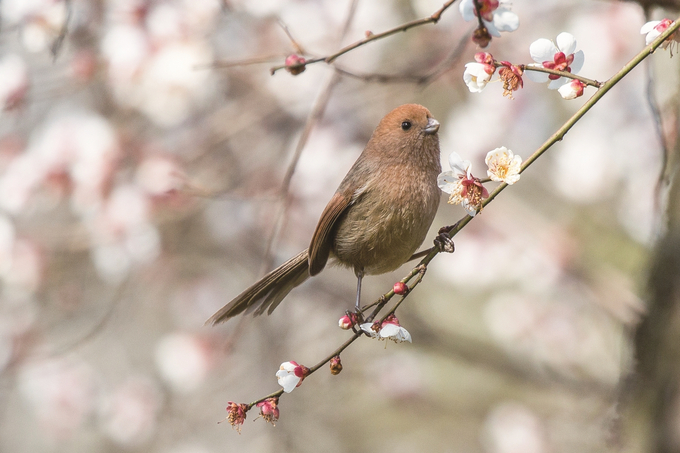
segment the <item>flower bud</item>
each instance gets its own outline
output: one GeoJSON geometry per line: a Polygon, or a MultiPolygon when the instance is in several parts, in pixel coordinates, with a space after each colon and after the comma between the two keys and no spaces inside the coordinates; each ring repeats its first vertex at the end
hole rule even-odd
{"type": "Polygon", "coordinates": [[[409,290],[408,286],[404,283],[400,281],[394,284],[393,289],[394,293],[398,295],[403,295],[407,294],[409,290]]]}
{"type": "Polygon", "coordinates": [[[357,321],[356,316],[354,313],[350,313],[341,317],[338,322],[339,327],[344,330],[348,330],[352,328],[356,323],[357,321]]]}
{"type": "Polygon", "coordinates": [[[488,31],[486,27],[480,26],[473,32],[472,41],[480,47],[485,49],[489,44],[491,42],[492,38],[488,31]]]}
{"type": "Polygon", "coordinates": [[[343,367],[341,361],[340,356],[334,356],[330,361],[330,370],[332,375],[337,375],[342,371],[343,367]]]}
{"type": "Polygon", "coordinates": [[[295,54],[292,54],[287,57],[285,61],[286,70],[293,75],[297,75],[305,71],[306,67],[305,65],[306,61],[304,58],[299,56],[295,54]]]}

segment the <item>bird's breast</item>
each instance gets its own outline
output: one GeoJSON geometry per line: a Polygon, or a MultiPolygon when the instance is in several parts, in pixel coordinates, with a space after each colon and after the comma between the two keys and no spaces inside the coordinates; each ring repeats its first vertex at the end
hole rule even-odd
{"type": "Polygon", "coordinates": [[[406,262],[422,243],[434,218],[439,203],[440,193],[436,183],[436,172],[408,172],[403,166],[399,173],[387,171],[377,175],[363,190],[337,222],[334,234],[333,252],[340,264],[357,269],[363,269],[366,274],[380,274],[394,270],[406,262]]]}

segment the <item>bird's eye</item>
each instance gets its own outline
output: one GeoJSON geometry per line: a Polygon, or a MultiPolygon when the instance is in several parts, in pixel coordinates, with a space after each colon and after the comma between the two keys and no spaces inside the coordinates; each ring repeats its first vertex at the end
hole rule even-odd
{"type": "Polygon", "coordinates": [[[412,123],[409,121],[405,121],[401,123],[401,126],[402,130],[406,131],[410,129],[412,127],[412,123]]]}

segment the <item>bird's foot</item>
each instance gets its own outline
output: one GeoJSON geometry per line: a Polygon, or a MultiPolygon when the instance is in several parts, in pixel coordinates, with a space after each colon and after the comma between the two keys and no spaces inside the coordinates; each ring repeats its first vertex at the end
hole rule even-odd
{"type": "Polygon", "coordinates": [[[453,239],[449,235],[450,227],[442,227],[439,231],[438,236],[434,240],[434,245],[438,248],[440,252],[452,253],[455,251],[455,247],[453,239]]]}

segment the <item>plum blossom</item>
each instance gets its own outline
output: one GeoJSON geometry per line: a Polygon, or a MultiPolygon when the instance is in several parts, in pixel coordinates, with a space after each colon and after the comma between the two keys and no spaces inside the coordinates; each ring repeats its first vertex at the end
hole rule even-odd
{"type": "Polygon", "coordinates": [[[388,339],[393,341],[396,343],[400,343],[405,341],[412,342],[410,333],[404,328],[400,324],[397,318],[394,314],[391,314],[382,322],[379,334],[380,339],[388,339]]]}
{"type": "Polygon", "coordinates": [[[463,160],[457,153],[454,152],[449,155],[449,163],[452,170],[440,173],[438,177],[438,184],[441,190],[450,194],[448,204],[461,204],[470,216],[474,216],[481,208],[481,202],[489,196],[487,189],[481,183],[480,179],[473,176],[471,172],[471,162],[463,160]]]}
{"type": "Polygon", "coordinates": [[[278,382],[283,388],[284,392],[289,393],[293,391],[296,387],[300,386],[304,378],[310,373],[308,368],[293,361],[281,363],[279,371],[277,371],[276,375],[278,382]]]}
{"type": "Polygon", "coordinates": [[[492,55],[485,52],[479,52],[475,54],[475,62],[466,63],[463,78],[470,92],[481,92],[494,75],[496,71],[492,55]]]}
{"type": "MultiPolygon", "coordinates": [[[[639,32],[642,34],[646,34],[646,44],[649,45],[668,29],[674,23],[669,19],[665,18],[660,21],[651,21],[644,24],[639,32]]],[[[661,44],[662,49],[666,49],[673,41],[680,42],[680,37],[676,31],[661,44]]]]}
{"type": "Polygon", "coordinates": [[[237,403],[229,401],[226,409],[228,413],[226,420],[232,425],[232,428],[236,429],[239,434],[240,434],[242,426],[246,418],[248,409],[248,405],[244,403],[237,403]]]}
{"type": "Polygon", "coordinates": [[[256,404],[257,407],[260,408],[260,415],[265,421],[274,425],[279,418],[278,397],[271,397],[273,398],[268,398],[256,404]]]}
{"type": "Polygon", "coordinates": [[[391,340],[397,343],[403,342],[405,341],[412,342],[410,333],[400,325],[397,318],[394,314],[390,314],[386,319],[381,322],[369,323],[365,323],[360,326],[363,331],[370,337],[382,340],[391,340]]]}
{"type": "Polygon", "coordinates": [[[564,85],[559,88],[558,91],[563,98],[567,100],[572,100],[583,95],[586,84],[574,78],[571,82],[564,85]]]}
{"type": "Polygon", "coordinates": [[[521,163],[522,161],[521,157],[516,155],[510,150],[505,147],[499,147],[486,154],[485,162],[488,167],[487,174],[491,180],[505,183],[511,185],[518,181],[520,178],[521,163]]]}
{"type": "MultiPolygon", "coordinates": [[[[481,6],[480,13],[482,21],[487,29],[489,34],[495,37],[501,37],[500,32],[511,32],[516,30],[519,25],[519,19],[517,15],[504,6],[506,2],[499,0],[477,0],[481,6]]],[[[462,16],[465,21],[469,21],[476,20],[477,14],[473,0],[462,0],[459,7],[462,16]]]]}
{"type": "Polygon", "coordinates": [[[582,69],[584,62],[584,54],[582,50],[576,51],[577,42],[573,35],[563,32],[558,35],[556,39],[557,45],[548,39],[542,38],[532,43],[530,47],[530,53],[532,58],[537,64],[526,66],[526,74],[529,79],[538,83],[542,83],[550,81],[548,88],[554,90],[569,82],[568,78],[536,71],[532,71],[531,67],[540,67],[577,74],[582,69]]]}
{"type": "Polygon", "coordinates": [[[512,92],[524,87],[522,78],[523,72],[521,68],[506,61],[501,61],[501,66],[498,72],[503,85],[503,96],[509,97],[509,99],[513,99],[512,92]]]}

